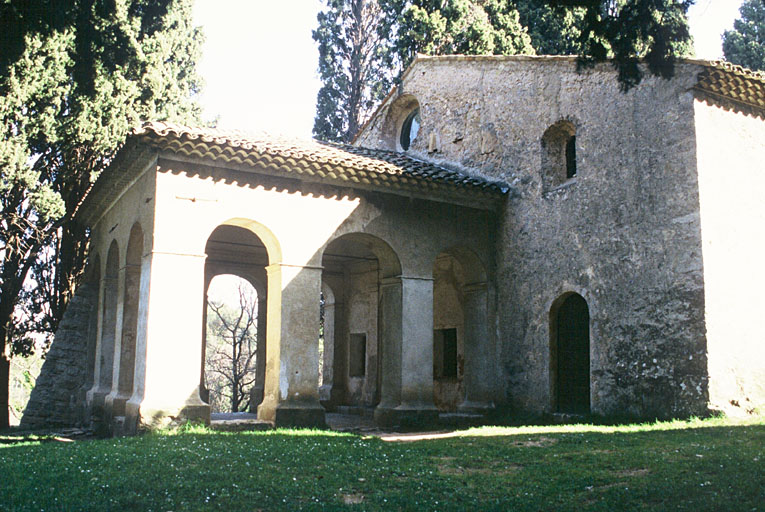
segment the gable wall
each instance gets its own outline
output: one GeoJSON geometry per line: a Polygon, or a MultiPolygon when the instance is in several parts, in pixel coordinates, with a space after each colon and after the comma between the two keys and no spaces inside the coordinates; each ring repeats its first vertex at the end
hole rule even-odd
{"type": "MultiPolygon", "coordinates": [[[[511,188],[498,234],[497,274],[497,317],[498,357],[503,374],[497,397],[521,412],[554,411],[549,325],[552,302],[565,292],[577,292],[587,300],[590,311],[591,353],[591,407],[596,413],[662,416],[703,412],[707,401],[703,285],[699,225],[692,87],[699,67],[683,63],[671,82],[650,78],[629,94],[620,93],[613,70],[602,66],[578,75],[574,61],[519,59],[502,61],[420,61],[406,76],[399,95],[415,95],[421,107],[422,126],[409,154],[508,182],[511,188]],[[550,192],[542,190],[542,137],[547,127],[566,119],[576,127],[577,178],[550,192]]],[[[360,146],[391,147],[389,112],[395,112],[396,98],[392,98],[357,141],[360,146]]]]}

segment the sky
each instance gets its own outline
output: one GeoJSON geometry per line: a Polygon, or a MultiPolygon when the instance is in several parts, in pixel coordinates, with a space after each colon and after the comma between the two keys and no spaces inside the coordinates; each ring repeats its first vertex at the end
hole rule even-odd
{"type": "MultiPolygon", "coordinates": [[[[322,6],[321,0],[196,0],[194,12],[195,23],[202,26],[206,37],[199,69],[205,81],[205,89],[200,99],[207,120],[217,119],[219,128],[256,132],[260,131],[310,139],[315,109],[316,96],[321,85],[317,75],[318,50],[310,34],[316,25],[316,16],[322,6]]],[[[695,41],[697,57],[708,59],[722,58],[721,35],[724,30],[732,28],[741,0],[698,0],[689,12],[691,31],[695,41]]]]}

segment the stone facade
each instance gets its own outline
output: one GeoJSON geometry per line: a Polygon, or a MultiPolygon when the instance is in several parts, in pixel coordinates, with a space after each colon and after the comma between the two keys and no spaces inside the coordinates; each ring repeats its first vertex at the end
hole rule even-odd
{"type": "MultiPolygon", "coordinates": [[[[497,263],[497,330],[503,401],[517,411],[548,412],[555,411],[555,378],[551,338],[552,312],[556,299],[573,291],[586,299],[590,313],[590,357],[591,411],[603,414],[625,414],[644,417],[704,414],[708,408],[749,411],[763,403],[763,331],[753,310],[762,308],[763,275],[755,261],[763,250],[762,162],[765,157],[765,123],[762,116],[730,101],[723,108],[696,86],[709,63],[687,62],[680,64],[672,81],[649,77],[627,94],[620,93],[610,65],[579,72],[572,58],[435,57],[419,59],[355,142],[365,147],[396,147],[397,122],[410,108],[420,108],[421,127],[407,154],[476,175],[505,181],[512,187],[499,223],[497,263]],[[575,177],[554,176],[564,159],[546,144],[549,133],[564,123],[575,137],[575,177]]],[[[762,80],[755,77],[755,97],[762,103],[762,80]]]]}
{"type": "Polygon", "coordinates": [[[210,418],[200,371],[204,349],[204,296],[213,276],[230,272],[251,281],[259,293],[258,379],[252,393],[259,417],[286,425],[322,425],[325,409],[347,406],[372,409],[381,426],[432,421],[439,412],[486,413],[497,407],[521,414],[588,413],[642,417],[676,417],[718,410],[748,413],[765,404],[765,344],[757,313],[763,309],[764,274],[758,268],[765,211],[760,200],[765,156],[765,78],[747,71],[699,61],[680,62],[673,80],[650,78],[623,94],[609,65],[578,72],[573,57],[418,57],[351,146],[290,142],[153,124],[134,134],[86,200],[77,218],[92,228],[91,260],[100,284],[94,316],[71,315],[97,326],[91,338],[92,385],[78,410],[87,410],[117,434],[185,418],[210,418]],[[322,383],[318,373],[319,297],[324,297],[322,383]]]}
{"type": "Polygon", "coordinates": [[[55,337],[55,341],[48,352],[39,377],[34,387],[27,407],[21,419],[20,428],[31,429],[43,427],[64,427],[84,424],[90,419],[86,406],[85,395],[92,385],[94,363],[93,356],[95,345],[95,321],[98,316],[95,311],[96,299],[96,286],[87,281],[78,288],[65,313],[55,337]]]}

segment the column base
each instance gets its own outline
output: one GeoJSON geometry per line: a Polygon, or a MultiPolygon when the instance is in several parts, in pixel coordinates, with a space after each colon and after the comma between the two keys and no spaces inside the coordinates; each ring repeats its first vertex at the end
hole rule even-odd
{"type": "Polygon", "coordinates": [[[328,411],[334,411],[338,405],[343,405],[345,394],[345,390],[333,385],[320,386],[319,393],[321,405],[328,411]]]}
{"type": "Polygon", "coordinates": [[[109,392],[98,389],[92,389],[87,392],[86,399],[86,405],[89,416],[86,420],[86,422],[98,437],[108,437],[108,431],[106,419],[105,403],[105,399],[109,392]]]}
{"type": "Polygon", "coordinates": [[[275,404],[266,400],[258,407],[257,417],[261,420],[273,422],[276,427],[289,427],[322,428],[326,428],[325,409],[317,402],[284,402],[275,404]]]}
{"type": "Polygon", "coordinates": [[[250,399],[249,412],[257,414],[257,410],[260,404],[262,403],[264,395],[264,387],[255,385],[251,388],[250,393],[250,399]]]}
{"type": "Polygon", "coordinates": [[[130,397],[119,394],[115,395],[110,394],[105,397],[105,408],[109,417],[125,416],[126,404],[130,397]]]}
{"type": "Polygon", "coordinates": [[[491,414],[495,411],[495,405],[491,402],[468,401],[467,400],[459,404],[457,408],[457,412],[468,414],[478,414],[482,415],[487,416],[491,414]]]}
{"type": "Polygon", "coordinates": [[[393,408],[382,406],[378,406],[374,412],[374,417],[375,423],[379,426],[389,428],[422,428],[437,424],[438,420],[438,409],[434,406],[410,406],[403,405],[393,408]]]}

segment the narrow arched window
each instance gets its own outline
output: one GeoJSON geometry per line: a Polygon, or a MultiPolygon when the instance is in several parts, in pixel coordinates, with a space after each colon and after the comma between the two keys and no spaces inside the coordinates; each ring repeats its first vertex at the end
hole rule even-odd
{"type": "Polygon", "coordinates": [[[421,124],[419,107],[410,112],[403,122],[400,135],[400,143],[401,147],[404,151],[408,150],[411,144],[417,136],[421,124]]]}
{"type": "Polygon", "coordinates": [[[546,130],[541,140],[542,158],[542,181],[544,190],[547,191],[556,187],[577,176],[576,137],[576,129],[570,121],[560,121],[546,130]]]}
{"type": "Polygon", "coordinates": [[[573,135],[568,138],[566,145],[565,155],[566,165],[566,178],[568,179],[573,178],[576,174],[576,137],[573,135]]]}

